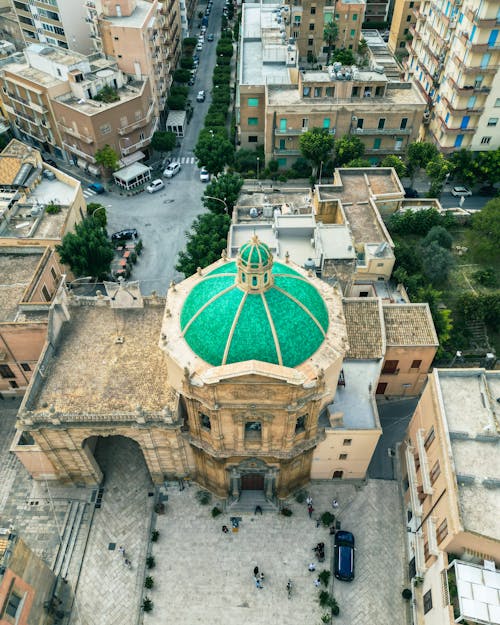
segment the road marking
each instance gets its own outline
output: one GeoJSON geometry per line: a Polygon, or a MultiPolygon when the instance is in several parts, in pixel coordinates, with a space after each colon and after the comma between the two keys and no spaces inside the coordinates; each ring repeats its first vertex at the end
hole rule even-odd
{"type": "Polygon", "coordinates": [[[96,193],[96,192],[90,189],[86,189],[84,190],[83,191],[83,195],[86,197],[91,197],[97,194],[96,193]]]}
{"type": "Polygon", "coordinates": [[[195,162],[195,157],[181,157],[178,161],[182,164],[194,164],[195,162]]]}

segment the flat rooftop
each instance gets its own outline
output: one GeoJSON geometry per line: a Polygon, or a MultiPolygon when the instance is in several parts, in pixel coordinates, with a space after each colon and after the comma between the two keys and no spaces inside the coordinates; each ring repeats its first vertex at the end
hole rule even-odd
{"type": "Polygon", "coordinates": [[[21,301],[25,290],[31,282],[37,267],[42,257],[42,253],[20,254],[8,254],[0,253],[0,322],[12,322],[17,320],[18,312],[18,305],[21,301]]]}
{"type": "Polygon", "coordinates": [[[146,411],[160,411],[167,407],[174,409],[176,397],[168,382],[168,373],[164,356],[159,344],[164,307],[160,305],[133,309],[113,309],[106,305],[91,307],[69,306],[71,319],[63,325],[60,342],[44,373],[45,383],[31,405],[26,408],[35,412],[45,412],[48,406],[54,406],[55,411],[67,414],[129,412],[131,405],[140,406],[146,411]],[[123,343],[116,343],[117,337],[123,337],[123,343]]]}
{"type": "MultiPolygon", "coordinates": [[[[376,386],[380,373],[380,363],[376,362],[359,360],[360,361],[344,361],[343,366],[345,386],[338,386],[333,403],[327,407],[329,416],[339,412],[343,413],[343,427],[347,429],[367,429],[380,428],[377,408],[373,396],[373,390],[376,386]]],[[[324,414],[320,420],[320,426],[330,427],[330,423],[324,424],[324,414]]]]}
{"type": "MultiPolygon", "coordinates": [[[[84,99],[74,96],[72,92],[66,93],[56,98],[55,101],[87,115],[94,115],[102,113],[104,110],[108,110],[139,97],[143,92],[146,81],[138,80],[134,80],[116,90],[120,100],[113,102],[104,102],[91,99],[84,99]]],[[[114,69],[104,70],[114,74],[114,69]]]]}
{"type": "Polygon", "coordinates": [[[379,298],[343,298],[343,304],[349,347],[346,358],[353,359],[380,359],[384,357],[385,349],[384,331],[381,304],[379,298]]]}
{"type": "Polygon", "coordinates": [[[119,17],[101,15],[99,20],[105,23],[108,23],[121,28],[139,28],[144,25],[149,14],[152,10],[152,4],[143,0],[137,0],[136,6],[131,15],[119,17]]]}
{"type": "Polygon", "coordinates": [[[500,470],[499,453],[500,437],[498,429],[500,421],[500,404],[496,401],[500,396],[500,372],[487,371],[483,369],[439,370],[434,372],[440,389],[449,434],[458,489],[459,511],[465,530],[487,536],[500,541],[500,525],[498,521],[500,517],[500,470]]]}
{"type": "Polygon", "coordinates": [[[454,571],[455,575],[460,616],[466,620],[459,622],[482,623],[496,625],[500,625],[500,571],[495,570],[494,566],[488,567],[454,560],[450,573],[454,571]]]}

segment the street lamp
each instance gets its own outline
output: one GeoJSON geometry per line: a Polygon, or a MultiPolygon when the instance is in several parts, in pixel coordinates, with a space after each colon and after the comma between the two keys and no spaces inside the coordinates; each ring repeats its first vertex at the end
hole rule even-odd
{"type": "Polygon", "coordinates": [[[223,199],[212,196],[204,195],[205,198],[210,199],[221,202],[224,205],[225,213],[228,214],[228,206],[226,200],[226,198],[223,199]]]}
{"type": "Polygon", "coordinates": [[[259,171],[260,161],[260,157],[257,157],[257,184],[259,180],[259,171]]]}

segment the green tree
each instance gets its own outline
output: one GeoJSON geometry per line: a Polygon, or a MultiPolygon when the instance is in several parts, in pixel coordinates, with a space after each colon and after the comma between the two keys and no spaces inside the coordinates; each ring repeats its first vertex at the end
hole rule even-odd
{"type": "Polygon", "coordinates": [[[106,209],[103,204],[97,203],[89,203],[87,206],[87,217],[93,218],[96,222],[101,228],[105,229],[107,225],[107,214],[106,209]]]}
{"type": "Polygon", "coordinates": [[[408,145],[406,152],[406,161],[409,177],[410,175],[413,184],[415,175],[420,168],[425,168],[429,162],[437,157],[439,153],[437,148],[433,143],[423,142],[415,142],[408,145]]]}
{"type": "Polygon", "coordinates": [[[429,161],[426,166],[426,172],[429,177],[431,184],[428,195],[428,197],[440,197],[448,174],[451,168],[449,161],[444,158],[442,154],[438,154],[435,158],[429,161]]]}
{"type": "Polygon", "coordinates": [[[490,261],[500,258],[500,198],[496,198],[491,200],[484,206],[482,210],[475,213],[472,218],[471,229],[468,236],[468,242],[474,253],[478,258],[490,261]]]}
{"type": "Polygon", "coordinates": [[[102,148],[95,152],[95,159],[96,163],[104,168],[106,176],[109,176],[111,172],[116,171],[119,166],[119,157],[115,150],[107,144],[102,148]]]}
{"type": "Polygon", "coordinates": [[[187,53],[192,52],[195,47],[197,44],[197,39],[194,37],[188,37],[183,40],[182,45],[183,50],[187,53]]]}
{"type": "Polygon", "coordinates": [[[325,24],[323,34],[324,41],[326,42],[328,48],[327,53],[326,65],[329,65],[332,47],[337,39],[338,35],[338,27],[335,21],[331,20],[325,24]]]}
{"type": "Polygon", "coordinates": [[[345,166],[345,167],[352,168],[366,168],[371,167],[371,165],[370,161],[364,158],[360,157],[358,157],[348,162],[345,166]]]}
{"type": "Polygon", "coordinates": [[[485,151],[477,153],[475,161],[475,168],[479,181],[492,185],[496,183],[500,182],[500,148],[493,151],[485,151]]]}
{"type": "Polygon", "coordinates": [[[256,172],[257,166],[257,157],[260,158],[261,163],[264,163],[264,151],[263,146],[259,146],[256,150],[250,150],[242,149],[237,151],[235,155],[234,167],[239,173],[256,172]]]}
{"type": "Polygon", "coordinates": [[[352,51],[347,49],[343,49],[339,50],[335,50],[332,55],[332,61],[339,62],[343,65],[351,65],[355,64],[355,59],[354,55],[352,51]]]}
{"type": "Polygon", "coordinates": [[[158,131],[153,134],[151,142],[151,147],[155,150],[162,153],[169,152],[175,148],[177,143],[177,136],[172,132],[158,131]]]}
{"type": "Polygon", "coordinates": [[[355,159],[363,157],[365,150],[365,146],[359,137],[346,135],[336,142],[335,147],[335,166],[340,167],[355,159]]]}
{"type": "Polygon", "coordinates": [[[471,185],[475,183],[477,177],[476,164],[473,152],[463,148],[451,154],[449,158],[450,168],[450,172],[454,179],[462,183],[471,185]]]}
{"type": "Polygon", "coordinates": [[[327,129],[319,128],[315,128],[300,135],[299,144],[300,150],[303,156],[311,162],[313,166],[313,175],[316,175],[321,162],[326,162],[329,158],[335,143],[334,139],[327,129]]]}
{"type": "Polygon", "coordinates": [[[230,216],[234,206],[239,196],[240,191],[243,185],[243,179],[238,173],[225,173],[220,175],[209,183],[206,187],[202,201],[205,207],[213,213],[225,213],[225,208],[222,202],[211,199],[207,196],[218,198],[225,201],[230,216]]]}
{"type": "Polygon", "coordinates": [[[446,281],[450,272],[454,265],[454,260],[451,252],[443,247],[435,240],[422,247],[421,251],[423,272],[433,284],[439,284],[446,281]]]}
{"type": "Polygon", "coordinates": [[[170,110],[185,110],[187,100],[186,96],[178,94],[180,95],[170,95],[167,100],[167,103],[170,110]]]}
{"type": "Polygon", "coordinates": [[[194,149],[194,153],[198,161],[198,167],[204,166],[211,174],[216,175],[223,171],[226,165],[230,165],[234,160],[234,147],[222,133],[212,132],[206,129],[200,132],[197,143],[194,149]]]}
{"type": "Polygon", "coordinates": [[[227,245],[227,236],[231,220],[230,216],[225,214],[205,213],[197,218],[193,223],[190,231],[186,233],[188,240],[186,246],[186,250],[179,253],[178,261],[175,267],[177,271],[182,272],[185,276],[189,276],[195,273],[198,267],[205,267],[219,259],[223,250],[227,245]]]}
{"type": "Polygon", "coordinates": [[[358,45],[358,53],[363,56],[367,53],[368,49],[368,45],[366,41],[362,36],[361,38],[358,45]]]}
{"type": "Polygon", "coordinates": [[[409,234],[413,234],[425,236],[433,226],[442,226],[447,229],[455,224],[455,220],[453,216],[449,215],[441,215],[435,208],[431,208],[415,212],[408,210],[401,213],[400,212],[392,214],[389,220],[389,229],[391,233],[404,235],[409,234]]]}
{"type": "Polygon", "coordinates": [[[191,75],[190,71],[186,69],[178,69],[174,71],[173,75],[173,79],[175,82],[184,84],[189,82],[191,75]]]}
{"type": "Polygon", "coordinates": [[[446,249],[451,250],[453,239],[451,235],[444,227],[440,226],[433,226],[429,231],[425,237],[422,242],[422,247],[427,247],[431,243],[435,241],[442,247],[446,249]]]}
{"type": "Polygon", "coordinates": [[[75,232],[67,233],[62,240],[62,244],[55,246],[63,264],[68,265],[76,276],[90,276],[100,279],[104,278],[109,274],[110,264],[114,254],[113,247],[99,221],[90,217],[75,225],[75,232]]]}
{"type": "Polygon", "coordinates": [[[399,178],[405,177],[406,173],[406,167],[404,163],[398,156],[394,155],[388,155],[381,161],[380,165],[383,167],[390,167],[394,168],[399,178]]]}
{"type": "Polygon", "coordinates": [[[180,58],[180,65],[181,69],[185,69],[190,70],[194,68],[194,62],[192,57],[190,56],[185,56],[180,58]]]}
{"type": "Polygon", "coordinates": [[[451,315],[451,311],[440,306],[441,302],[442,292],[435,289],[429,284],[417,290],[415,300],[421,302],[427,302],[429,306],[440,345],[441,347],[449,340],[451,331],[453,327],[453,323],[451,315]]]}

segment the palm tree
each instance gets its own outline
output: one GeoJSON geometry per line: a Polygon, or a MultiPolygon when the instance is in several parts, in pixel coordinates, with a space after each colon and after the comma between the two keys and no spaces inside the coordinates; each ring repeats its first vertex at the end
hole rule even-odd
{"type": "Polygon", "coordinates": [[[333,20],[326,23],[324,29],[323,37],[328,46],[326,65],[329,64],[332,46],[336,40],[338,36],[338,26],[333,20]]]}

